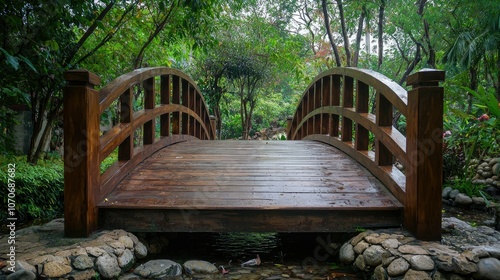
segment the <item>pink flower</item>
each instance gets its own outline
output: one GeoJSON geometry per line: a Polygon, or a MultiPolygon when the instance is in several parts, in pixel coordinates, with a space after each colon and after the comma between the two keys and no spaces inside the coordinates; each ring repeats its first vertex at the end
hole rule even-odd
{"type": "Polygon", "coordinates": [[[486,121],[490,119],[490,117],[486,114],[481,115],[479,118],[476,119],[479,121],[486,121]]]}
{"type": "Polygon", "coordinates": [[[450,130],[447,130],[447,131],[443,133],[443,138],[453,135],[452,134],[450,130]]]}

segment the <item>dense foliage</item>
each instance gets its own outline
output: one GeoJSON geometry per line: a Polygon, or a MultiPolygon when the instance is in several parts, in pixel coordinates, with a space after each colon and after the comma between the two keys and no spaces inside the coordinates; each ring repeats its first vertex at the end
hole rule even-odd
{"type": "MultiPolygon", "coordinates": [[[[37,165],[32,165],[26,162],[25,158],[17,157],[0,157],[0,166],[6,166],[11,163],[15,164],[15,177],[13,178],[15,182],[15,195],[16,215],[19,223],[31,221],[45,221],[61,215],[64,201],[63,196],[64,185],[63,176],[63,162],[59,159],[48,159],[40,161],[37,165]]],[[[8,195],[7,180],[0,180],[0,194],[3,206],[7,207],[8,203],[8,195]]],[[[7,211],[0,211],[0,220],[6,225],[7,211]]],[[[0,171],[0,178],[7,178],[7,170],[2,168],[0,171]]]]}

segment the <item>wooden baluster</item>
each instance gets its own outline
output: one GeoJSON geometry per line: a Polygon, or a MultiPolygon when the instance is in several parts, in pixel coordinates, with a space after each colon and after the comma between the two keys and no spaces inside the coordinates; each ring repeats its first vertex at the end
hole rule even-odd
{"type": "MultiPolygon", "coordinates": [[[[361,81],[357,81],[357,85],[356,90],[357,88],[356,101],[356,113],[363,113],[367,114],[369,109],[369,86],[361,81]]],[[[364,127],[357,123],[356,122],[355,131],[355,150],[367,151],[369,144],[369,134],[368,130],[364,127]]]]}
{"type": "MultiPolygon", "coordinates": [[[[321,81],[321,86],[322,98],[321,105],[322,107],[326,107],[331,105],[331,76],[326,76],[328,77],[324,77],[321,81]]],[[[329,127],[330,129],[331,124],[331,120],[330,115],[325,113],[326,114],[321,114],[321,129],[320,134],[330,134],[329,127]]]]}
{"type": "MultiPolygon", "coordinates": [[[[196,113],[196,90],[194,86],[192,86],[189,94],[190,96],[189,102],[190,106],[189,106],[192,111],[196,113]]],[[[194,117],[190,117],[190,129],[189,134],[195,137],[197,136],[196,131],[196,120],[194,117]]]]}
{"type": "Polygon", "coordinates": [[[93,87],[100,84],[100,77],[86,70],[72,70],[64,73],[64,77],[68,83],[63,90],[64,106],[64,197],[65,236],[70,237],[86,237],[98,228],[98,211],[96,204],[100,194],[99,188],[100,172],[99,150],[100,146],[100,132],[99,93],[93,87]]]}
{"type": "MultiPolygon", "coordinates": [[[[308,99],[309,100],[308,103],[309,108],[308,109],[308,114],[315,110],[315,100],[316,84],[314,84],[314,86],[310,89],[308,99]]],[[[308,126],[307,135],[311,135],[315,133],[315,117],[311,117],[308,121],[308,126]]]]}
{"type": "MultiPolygon", "coordinates": [[[[388,100],[381,92],[376,92],[376,122],[377,126],[382,127],[392,127],[393,110],[393,106],[388,100]]],[[[393,155],[389,150],[379,139],[375,139],[375,163],[379,166],[392,166],[393,162],[393,155]]]]}
{"type": "Polygon", "coordinates": [[[437,241],[441,239],[442,175],[443,166],[442,155],[443,96],[443,87],[439,87],[439,82],[444,81],[445,72],[436,70],[426,69],[408,76],[406,83],[414,88],[408,92],[407,141],[407,157],[409,164],[406,170],[406,197],[404,221],[405,227],[413,233],[418,239],[437,241]]]}
{"type": "MultiPolygon", "coordinates": [[[[155,108],[155,82],[154,78],[150,78],[144,81],[143,86],[145,91],[144,104],[144,109],[147,111],[155,108]]],[[[146,145],[153,144],[155,140],[155,120],[153,119],[144,124],[143,137],[143,144],[146,145]]]]}
{"type": "MultiPolygon", "coordinates": [[[[170,76],[171,75],[163,75],[165,76],[161,76],[161,93],[160,91],[161,97],[161,101],[160,101],[162,105],[166,105],[170,104],[171,89],[170,76]]],[[[170,113],[168,113],[160,116],[160,134],[163,138],[164,137],[170,136],[170,113]]]]}
{"type": "MultiPolygon", "coordinates": [[[[340,80],[340,76],[336,75],[332,77],[332,86],[331,95],[332,93],[331,104],[333,106],[339,106],[340,104],[341,85],[340,80]]],[[[334,137],[338,137],[339,135],[339,126],[340,120],[339,115],[332,115],[332,121],[330,131],[331,129],[330,135],[334,137]]]]}
{"type": "MultiPolygon", "coordinates": [[[[187,81],[183,79],[182,82],[182,88],[181,92],[182,100],[182,105],[185,107],[189,108],[189,89],[190,85],[187,81]]],[[[181,126],[182,134],[187,135],[189,135],[189,116],[187,113],[183,113],[182,116],[182,124],[181,126]]]]}
{"type": "MultiPolygon", "coordinates": [[[[173,104],[180,105],[180,77],[178,76],[173,76],[173,83],[172,102],[173,104]]],[[[179,135],[180,133],[180,112],[173,112],[172,115],[172,134],[175,135],[179,135]]]]}
{"type": "MultiPolygon", "coordinates": [[[[133,96],[133,89],[129,87],[120,97],[120,123],[125,124],[132,122],[133,112],[132,100],[133,96]]],[[[133,155],[133,147],[134,149],[133,140],[133,133],[125,139],[119,146],[118,153],[118,161],[127,161],[131,159],[133,155]]]]}
{"type": "MultiPolygon", "coordinates": [[[[319,80],[315,83],[314,88],[314,102],[313,107],[311,111],[313,111],[321,107],[322,105],[322,100],[323,94],[321,84],[322,86],[322,80],[319,80]]],[[[318,114],[314,116],[314,127],[313,134],[321,134],[322,130],[322,114],[318,114]]]]}
{"type": "MultiPolygon", "coordinates": [[[[344,109],[347,108],[352,108],[353,106],[353,79],[352,77],[344,76],[344,83],[343,100],[342,105],[344,109]]],[[[342,119],[342,128],[341,141],[346,142],[352,142],[352,120],[347,118],[343,114],[342,119]]]]}

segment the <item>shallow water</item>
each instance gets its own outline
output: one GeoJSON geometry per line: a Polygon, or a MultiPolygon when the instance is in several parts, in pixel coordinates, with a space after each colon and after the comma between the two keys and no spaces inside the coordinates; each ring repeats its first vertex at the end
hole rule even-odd
{"type": "Polygon", "coordinates": [[[281,263],[288,262],[308,264],[335,262],[340,245],[356,234],[307,233],[237,233],[183,233],[168,237],[169,241],[169,246],[161,253],[166,257],[179,258],[183,259],[194,258],[211,260],[228,263],[230,260],[234,263],[238,263],[254,258],[259,254],[263,262],[272,263],[281,263]]]}

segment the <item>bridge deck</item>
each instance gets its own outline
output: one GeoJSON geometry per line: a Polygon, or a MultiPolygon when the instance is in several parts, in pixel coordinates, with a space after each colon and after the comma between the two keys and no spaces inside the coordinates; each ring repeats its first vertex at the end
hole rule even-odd
{"type": "Polygon", "coordinates": [[[100,209],[100,227],[105,228],[121,228],[133,231],[327,231],[351,231],[358,227],[368,228],[377,227],[396,227],[401,225],[401,211],[403,207],[385,188],[378,180],[358,163],[331,146],[310,141],[188,141],[164,148],[142,163],[132,172],[98,205],[100,209]]]}

